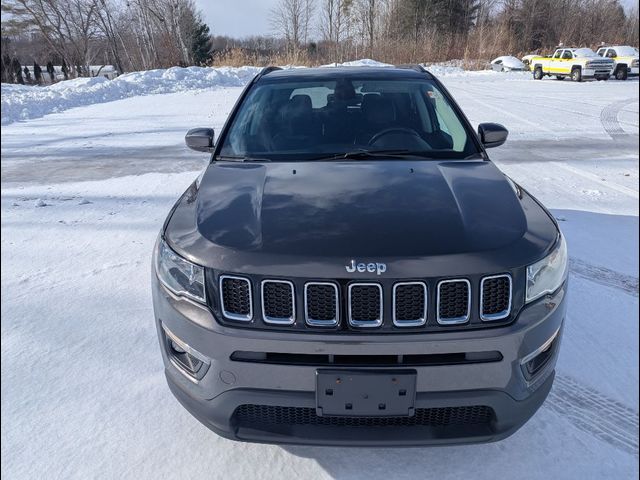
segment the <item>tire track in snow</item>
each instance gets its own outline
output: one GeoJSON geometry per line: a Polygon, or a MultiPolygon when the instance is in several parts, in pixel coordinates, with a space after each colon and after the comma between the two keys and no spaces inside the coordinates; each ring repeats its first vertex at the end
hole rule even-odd
{"type": "MultiPolygon", "coordinates": [[[[551,104],[540,103],[537,99],[535,106],[540,108],[553,110],[589,118],[598,119],[602,120],[602,111],[600,115],[596,113],[591,113],[573,109],[565,106],[559,107],[557,103],[551,104]]],[[[468,88],[464,89],[457,87],[456,88],[467,93],[493,99],[526,105],[530,109],[532,103],[528,100],[522,100],[515,98],[506,98],[494,95],[488,94],[484,92],[468,88]]],[[[629,136],[622,128],[621,125],[624,125],[637,128],[638,124],[617,120],[617,115],[622,108],[636,99],[627,99],[629,100],[620,101],[621,105],[615,115],[616,121],[624,136],[629,136]]],[[[549,100],[575,104],[575,99],[564,99],[560,97],[550,97],[545,94],[544,99],[549,100]]],[[[581,105],[585,105],[593,107],[600,107],[601,105],[581,101],[581,105]]],[[[605,106],[605,110],[614,104],[605,106]]]]}
{"type": "Polygon", "coordinates": [[[579,168],[557,162],[550,162],[550,164],[560,169],[564,170],[592,181],[603,187],[611,189],[623,194],[631,197],[637,200],[640,198],[639,192],[628,187],[612,182],[603,181],[600,177],[596,175],[579,168]]]}
{"type": "Polygon", "coordinates": [[[557,375],[547,403],[547,405],[556,413],[567,419],[578,429],[611,445],[618,449],[637,456],[639,451],[638,438],[638,412],[613,399],[608,397],[594,389],[583,385],[569,376],[557,375]]]}
{"type": "Polygon", "coordinates": [[[639,282],[638,278],[615,271],[604,267],[591,264],[575,258],[569,258],[569,264],[570,270],[572,274],[593,282],[609,287],[613,287],[638,298],[639,295],[639,282]]]}
{"type": "MultiPolygon", "coordinates": [[[[535,128],[546,132],[552,134],[555,132],[551,129],[542,125],[538,122],[531,121],[525,118],[521,115],[513,113],[504,109],[498,108],[486,102],[484,102],[473,96],[467,96],[468,99],[478,104],[487,109],[492,110],[500,114],[513,118],[518,121],[525,123],[535,128]]],[[[475,93],[468,90],[465,91],[468,93],[473,93],[475,96],[475,93]]],[[[458,88],[458,90],[464,91],[466,90],[458,88]]]]}
{"type": "Polygon", "coordinates": [[[620,100],[612,103],[603,108],[600,115],[600,119],[603,127],[609,136],[614,140],[619,138],[628,136],[629,135],[622,127],[618,118],[620,111],[627,105],[636,101],[635,97],[630,99],[620,100]]]}

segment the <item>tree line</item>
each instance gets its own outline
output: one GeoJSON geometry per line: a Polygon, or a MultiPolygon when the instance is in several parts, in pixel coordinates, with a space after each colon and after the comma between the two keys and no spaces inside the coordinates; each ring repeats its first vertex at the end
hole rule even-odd
{"type": "Polygon", "coordinates": [[[323,64],[367,57],[390,63],[422,63],[461,59],[467,67],[482,66],[495,56],[508,54],[545,53],[558,44],[595,47],[602,42],[638,46],[638,5],[626,12],[619,0],[278,0],[267,20],[274,35],[239,39],[212,35],[192,0],[2,0],[2,81],[39,83],[43,77],[39,60],[62,67],[65,78],[91,74],[90,65],[113,65],[118,72],[193,65],[210,65],[323,64]],[[33,64],[29,80],[24,66],[33,64]]]}
{"type": "Polygon", "coordinates": [[[272,27],[277,36],[283,39],[286,53],[293,61],[304,60],[311,55],[326,61],[337,62],[366,56],[391,63],[444,61],[452,59],[487,60],[499,55],[512,54],[517,55],[547,51],[559,44],[594,47],[601,43],[638,45],[638,6],[627,13],[619,0],[280,0],[271,13],[272,27]],[[309,43],[307,39],[313,36],[310,32],[316,33],[321,41],[309,43]]]}
{"type": "MultiPolygon", "coordinates": [[[[46,83],[42,69],[38,63],[34,61],[32,69],[26,65],[23,67],[17,57],[11,58],[7,53],[0,57],[0,79],[2,83],[34,84],[39,85],[46,83]]],[[[54,65],[50,60],[46,65],[46,71],[49,78],[48,84],[56,82],[56,74],[54,65]]],[[[63,62],[61,69],[65,80],[69,78],[69,71],[67,65],[63,62]]]]}
{"type": "Polygon", "coordinates": [[[51,58],[55,65],[63,65],[67,70],[66,76],[88,76],[92,65],[113,65],[118,72],[204,64],[209,60],[209,28],[204,22],[193,0],[2,0],[2,54],[14,56],[24,64],[30,64],[40,58],[51,58]]]}

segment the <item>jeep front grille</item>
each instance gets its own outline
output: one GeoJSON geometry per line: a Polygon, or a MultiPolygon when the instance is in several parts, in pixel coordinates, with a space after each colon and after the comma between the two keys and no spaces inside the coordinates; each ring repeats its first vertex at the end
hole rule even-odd
{"type": "Polygon", "coordinates": [[[305,285],[304,297],[305,309],[305,320],[307,324],[314,326],[336,326],[339,322],[339,299],[338,288],[336,284],[327,282],[310,282],[305,285]]]}
{"type": "Polygon", "coordinates": [[[266,323],[281,324],[291,324],[295,322],[295,290],[293,285],[290,281],[278,280],[264,280],[261,285],[261,297],[262,303],[263,319],[266,323]]]}
{"type": "Polygon", "coordinates": [[[503,319],[509,316],[511,307],[511,275],[503,274],[500,275],[484,277],[481,282],[481,299],[480,297],[481,311],[480,316],[483,321],[490,321],[503,319]]]}
{"type": "Polygon", "coordinates": [[[348,301],[349,323],[354,326],[359,327],[376,327],[381,325],[383,320],[383,291],[381,285],[373,283],[353,283],[348,286],[348,301]]]}
{"type": "Polygon", "coordinates": [[[441,324],[452,324],[465,323],[469,320],[471,307],[471,289],[470,282],[465,279],[456,279],[452,280],[446,280],[439,282],[438,286],[437,307],[437,322],[441,324]]]}
{"type": "Polygon", "coordinates": [[[328,329],[342,331],[366,330],[390,332],[472,328],[479,328],[505,324],[513,320],[515,311],[523,306],[522,287],[516,288],[523,280],[523,272],[516,276],[506,272],[493,275],[445,279],[419,279],[408,281],[383,280],[355,282],[342,279],[315,281],[302,278],[279,279],[225,274],[207,276],[211,289],[219,300],[211,305],[221,322],[234,321],[250,327],[296,330],[322,327],[328,329]]]}
{"type": "Polygon", "coordinates": [[[224,275],[220,277],[220,286],[221,308],[223,315],[230,320],[251,321],[253,316],[253,306],[250,281],[247,278],[224,275]]]}
{"type": "Polygon", "coordinates": [[[402,283],[396,283],[393,288],[393,323],[397,326],[419,326],[425,324],[427,317],[427,285],[421,282],[406,282],[402,283]]]}

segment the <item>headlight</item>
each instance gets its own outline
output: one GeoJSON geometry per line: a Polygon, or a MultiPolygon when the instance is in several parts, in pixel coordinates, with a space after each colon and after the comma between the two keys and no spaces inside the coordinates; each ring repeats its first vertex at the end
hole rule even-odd
{"type": "Polygon", "coordinates": [[[159,278],[166,287],[177,295],[182,295],[193,299],[201,303],[205,303],[204,280],[204,271],[203,267],[191,263],[179,256],[172,250],[168,246],[163,239],[159,244],[156,262],[156,270],[159,278]]]}
{"type": "Polygon", "coordinates": [[[559,241],[553,252],[543,259],[527,267],[526,303],[530,302],[548,293],[552,293],[559,288],[567,277],[567,246],[564,238],[561,233],[559,241]]]}

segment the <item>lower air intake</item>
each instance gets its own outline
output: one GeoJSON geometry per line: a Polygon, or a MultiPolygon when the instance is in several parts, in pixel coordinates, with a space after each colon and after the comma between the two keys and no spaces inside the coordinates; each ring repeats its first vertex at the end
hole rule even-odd
{"type": "Polygon", "coordinates": [[[300,407],[289,407],[249,404],[238,406],[234,413],[234,419],[239,426],[274,425],[317,425],[355,427],[415,426],[427,426],[440,427],[456,425],[476,425],[489,424],[494,418],[494,410],[487,406],[471,406],[432,408],[419,408],[415,410],[415,415],[411,417],[359,417],[337,416],[317,416],[314,408],[300,407]]]}

